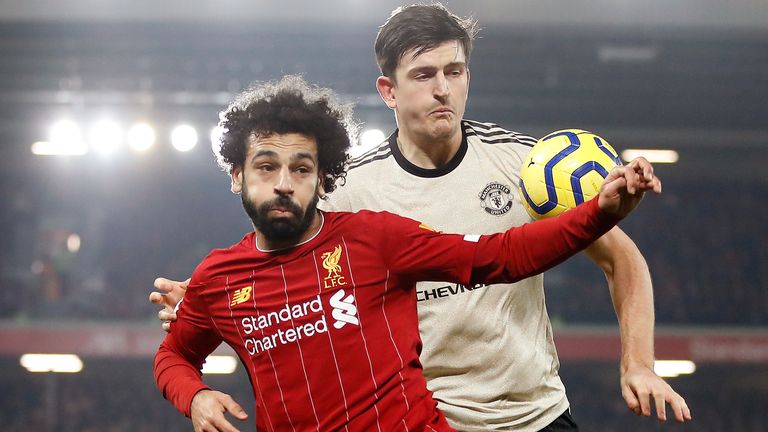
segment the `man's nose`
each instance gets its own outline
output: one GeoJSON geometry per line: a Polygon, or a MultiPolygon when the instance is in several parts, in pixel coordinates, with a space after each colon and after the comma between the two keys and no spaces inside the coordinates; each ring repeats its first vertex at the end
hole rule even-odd
{"type": "Polygon", "coordinates": [[[275,185],[275,192],[282,194],[290,194],[294,192],[292,181],[290,169],[287,167],[282,167],[278,173],[277,183],[275,185]]]}
{"type": "Polygon", "coordinates": [[[438,72],[435,77],[434,96],[443,98],[449,95],[450,90],[446,76],[442,72],[438,72]]]}

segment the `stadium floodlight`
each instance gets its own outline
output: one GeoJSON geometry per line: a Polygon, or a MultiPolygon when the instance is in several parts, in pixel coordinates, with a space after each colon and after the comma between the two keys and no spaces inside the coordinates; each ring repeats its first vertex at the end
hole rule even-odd
{"type": "Polygon", "coordinates": [[[137,123],[130,128],[127,135],[127,140],[128,144],[132,149],[140,152],[145,151],[152,147],[154,145],[156,136],[153,127],[146,123],[137,123]]]}
{"type": "Polygon", "coordinates": [[[83,367],[83,363],[77,355],[71,354],[23,354],[20,359],[20,364],[30,372],[45,372],[68,373],[76,373],[81,371],[83,367]]]}
{"type": "Polygon", "coordinates": [[[72,233],[67,236],[66,244],[68,251],[72,253],[76,253],[80,250],[81,246],[81,238],[77,233],[72,233]]]}
{"type": "Polygon", "coordinates": [[[87,146],[82,142],[78,142],[67,144],[48,142],[50,141],[39,141],[33,143],[31,147],[31,151],[34,155],[45,156],[49,156],[53,155],[60,156],[66,156],[83,155],[88,152],[87,146]]]}
{"type": "Polygon", "coordinates": [[[74,122],[70,120],[62,120],[53,124],[49,132],[49,141],[39,141],[32,144],[31,149],[32,153],[36,155],[80,155],[88,153],[87,145],[83,142],[80,127],[74,122]]]}
{"type": "Polygon", "coordinates": [[[661,377],[676,377],[680,375],[694,373],[696,369],[695,363],[689,360],[656,360],[654,366],[654,370],[657,375],[661,377]]]}
{"type": "Polygon", "coordinates": [[[222,356],[216,355],[211,355],[207,357],[202,370],[202,374],[231,374],[236,370],[237,364],[237,360],[235,357],[226,355],[222,356]]]}
{"type": "Polygon", "coordinates": [[[49,142],[56,144],[64,144],[81,142],[82,138],[82,133],[78,124],[70,120],[62,120],[53,124],[50,130],[49,142]]]}
{"type": "Polygon", "coordinates": [[[360,145],[368,149],[372,148],[377,145],[384,141],[386,137],[383,131],[375,128],[365,130],[361,135],[360,140],[360,145]]]}
{"type": "Polygon", "coordinates": [[[358,145],[352,147],[349,152],[351,157],[355,157],[364,153],[378,145],[387,138],[386,137],[383,131],[375,128],[371,128],[364,131],[360,136],[358,145]]]}
{"type": "Polygon", "coordinates": [[[220,141],[223,134],[223,128],[217,125],[211,129],[210,137],[212,150],[215,152],[219,151],[220,141]]]}
{"type": "Polygon", "coordinates": [[[123,143],[123,132],[118,124],[113,121],[104,119],[93,124],[89,131],[88,140],[91,147],[100,154],[111,154],[123,143]]]}
{"type": "Polygon", "coordinates": [[[189,125],[184,124],[175,127],[171,133],[171,142],[173,147],[180,152],[186,152],[192,150],[198,142],[198,134],[195,128],[189,125]]]}
{"type": "Polygon", "coordinates": [[[629,161],[638,157],[645,157],[650,163],[676,163],[679,158],[678,152],[673,150],[651,149],[626,149],[621,154],[622,159],[625,161],[629,161]]]}

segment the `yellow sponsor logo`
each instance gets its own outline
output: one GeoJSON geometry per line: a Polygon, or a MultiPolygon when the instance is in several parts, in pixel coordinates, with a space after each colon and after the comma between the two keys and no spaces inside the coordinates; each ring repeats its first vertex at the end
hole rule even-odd
{"type": "Polygon", "coordinates": [[[342,251],[341,245],[337,245],[332,252],[325,252],[321,255],[323,268],[327,270],[328,274],[324,279],[324,288],[334,288],[340,286],[346,285],[345,277],[341,274],[342,268],[339,264],[342,251]]]}
{"type": "Polygon", "coordinates": [[[242,288],[235,291],[231,302],[230,306],[234,306],[248,301],[251,297],[252,290],[252,286],[247,286],[242,288]]]}

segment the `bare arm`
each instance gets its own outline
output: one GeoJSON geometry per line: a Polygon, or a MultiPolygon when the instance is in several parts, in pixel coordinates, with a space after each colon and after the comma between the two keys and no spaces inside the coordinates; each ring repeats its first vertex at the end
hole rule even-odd
{"type": "Polygon", "coordinates": [[[665,404],[669,404],[677,421],[682,422],[691,419],[691,413],[684,399],[654,372],[654,350],[653,343],[654,321],[653,294],[650,274],[645,260],[635,244],[621,229],[615,227],[586,249],[586,253],[605,273],[620,328],[622,353],[621,358],[621,390],[628,407],[638,415],[651,416],[651,398],[659,420],[666,420],[666,408],[665,404]]]}

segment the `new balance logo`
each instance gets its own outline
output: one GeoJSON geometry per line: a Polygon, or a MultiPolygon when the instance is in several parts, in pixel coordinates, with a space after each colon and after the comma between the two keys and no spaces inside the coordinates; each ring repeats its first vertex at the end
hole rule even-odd
{"type": "Polygon", "coordinates": [[[346,325],[346,324],[359,325],[359,321],[356,316],[357,312],[354,296],[351,294],[345,297],[346,294],[344,290],[339,290],[330,297],[330,305],[333,309],[332,312],[332,317],[336,320],[333,325],[336,329],[340,329],[346,325]]]}
{"type": "Polygon", "coordinates": [[[251,286],[247,286],[242,288],[235,291],[230,306],[234,306],[245,302],[249,300],[251,296],[252,288],[251,286]]]}

